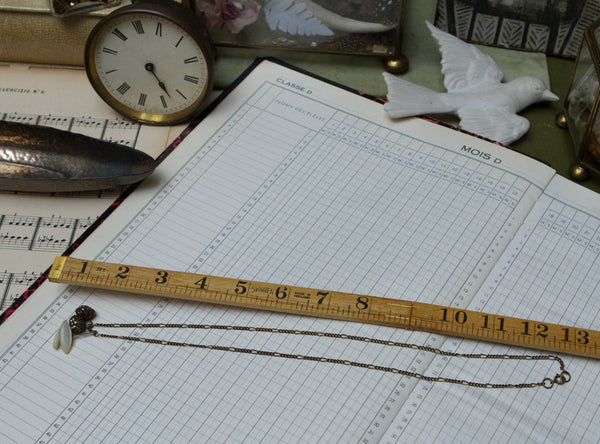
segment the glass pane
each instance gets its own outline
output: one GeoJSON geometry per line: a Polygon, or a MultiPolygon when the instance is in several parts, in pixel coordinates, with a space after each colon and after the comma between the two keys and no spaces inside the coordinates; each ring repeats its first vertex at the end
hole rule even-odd
{"type": "Polygon", "coordinates": [[[591,115],[598,93],[599,82],[598,77],[592,62],[590,51],[585,40],[584,40],[574,73],[570,91],[565,102],[565,111],[567,118],[569,130],[576,150],[579,151],[586,128],[590,120],[591,115]]]}
{"type": "Polygon", "coordinates": [[[214,41],[218,44],[255,47],[269,47],[308,50],[322,52],[392,56],[399,54],[398,39],[401,24],[402,0],[323,0],[307,2],[294,2],[290,0],[225,0],[218,2],[211,0],[193,0],[197,13],[203,13],[211,32],[214,41]],[[220,7],[214,5],[222,3],[220,7]]]}

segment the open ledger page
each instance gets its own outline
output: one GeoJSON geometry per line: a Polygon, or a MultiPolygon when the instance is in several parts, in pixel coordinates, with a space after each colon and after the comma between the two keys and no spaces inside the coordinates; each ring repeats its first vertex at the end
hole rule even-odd
{"type": "MultiPolygon", "coordinates": [[[[554,174],[550,168],[500,147],[420,119],[388,120],[382,105],[270,61],[263,61],[215,108],[157,169],[76,251],[76,257],[179,270],[466,307],[554,174]]],[[[376,442],[382,437],[415,387],[416,380],[395,374],[335,364],[156,345],[78,336],[69,356],[52,349],[52,339],[59,324],[84,303],[98,311],[97,322],[205,323],[337,332],[445,348],[444,337],[384,327],[73,288],[46,282],[0,328],[0,419],[2,440],[53,442],[91,440],[196,441],[305,441],[376,442]]],[[[251,332],[182,329],[173,331],[129,329],[122,334],[329,357],[428,372],[433,357],[421,352],[337,339],[251,332]]],[[[468,392],[492,398],[500,405],[515,397],[528,399],[535,395],[531,390],[491,391],[441,384],[435,389],[458,398],[468,392]]]]}
{"type": "MultiPolygon", "coordinates": [[[[470,305],[470,309],[589,329],[600,330],[600,196],[560,176],[555,176],[475,298],[470,305]]],[[[449,441],[508,442],[528,440],[532,442],[596,442],[600,432],[596,415],[600,408],[600,399],[595,388],[600,378],[600,363],[596,360],[563,355],[565,363],[573,381],[554,390],[534,390],[525,395],[518,391],[507,391],[502,398],[503,407],[494,393],[471,390],[449,393],[434,385],[420,383],[388,432],[385,442],[426,442],[449,441]],[[423,433],[423,424],[427,424],[427,434],[423,433]]],[[[435,358],[433,366],[443,372],[456,372],[469,377],[504,378],[507,371],[515,382],[534,380],[547,373],[548,364],[499,366],[497,362],[470,362],[435,358]]],[[[490,345],[466,340],[448,339],[445,345],[446,349],[468,353],[522,353],[520,349],[490,345]]],[[[585,335],[563,337],[567,341],[586,341],[585,335]]],[[[538,323],[531,335],[544,335],[544,327],[538,323]]]]}

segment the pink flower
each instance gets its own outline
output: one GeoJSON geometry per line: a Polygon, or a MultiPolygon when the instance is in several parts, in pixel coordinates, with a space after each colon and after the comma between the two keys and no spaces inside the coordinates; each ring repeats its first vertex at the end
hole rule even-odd
{"type": "Polygon", "coordinates": [[[231,33],[236,34],[240,32],[244,27],[256,21],[261,6],[254,0],[196,0],[196,5],[197,9],[203,12],[206,18],[207,24],[210,30],[217,25],[221,25],[225,24],[231,33]]]}

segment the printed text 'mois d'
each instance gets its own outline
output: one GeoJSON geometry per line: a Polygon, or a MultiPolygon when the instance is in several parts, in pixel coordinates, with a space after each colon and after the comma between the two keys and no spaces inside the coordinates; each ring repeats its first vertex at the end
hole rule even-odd
{"type": "Polygon", "coordinates": [[[502,163],[502,160],[500,158],[494,157],[491,154],[478,149],[463,145],[460,151],[465,152],[472,156],[480,158],[484,160],[493,161],[493,163],[498,164],[502,163]]]}

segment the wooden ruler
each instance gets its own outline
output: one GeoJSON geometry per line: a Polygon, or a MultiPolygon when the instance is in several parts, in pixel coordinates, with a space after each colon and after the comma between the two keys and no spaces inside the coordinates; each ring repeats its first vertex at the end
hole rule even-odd
{"type": "Polygon", "coordinates": [[[579,328],[430,304],[363,295],[220,277],[111,263],[92,261],[60,256],[55,259],[49,275],[49,281],[82,286],[241,307],[367,323],[418,330],[498,343],[595,358],[600,358],[600,332],[579,328]]]}

